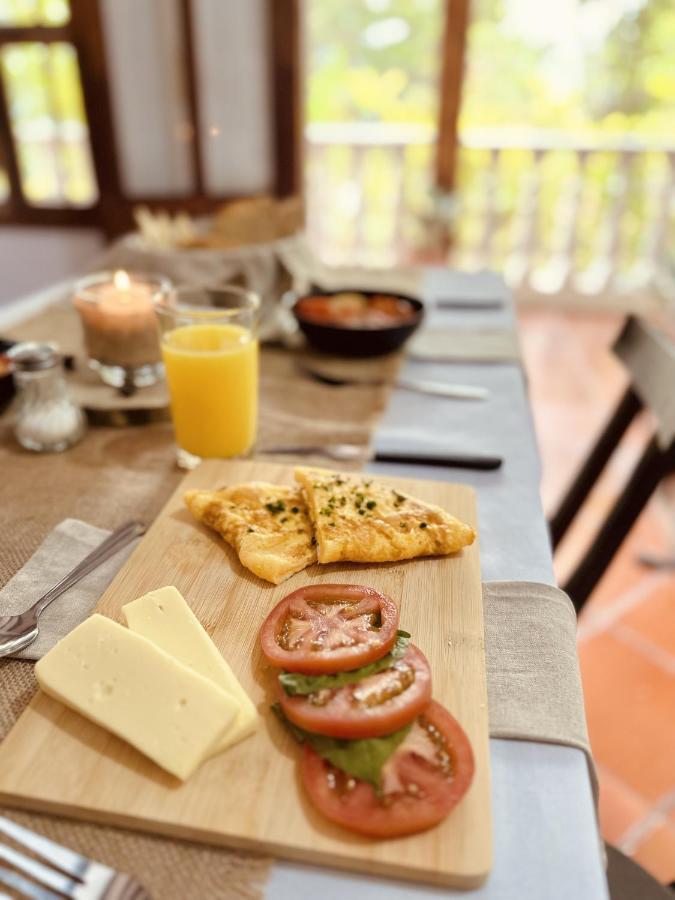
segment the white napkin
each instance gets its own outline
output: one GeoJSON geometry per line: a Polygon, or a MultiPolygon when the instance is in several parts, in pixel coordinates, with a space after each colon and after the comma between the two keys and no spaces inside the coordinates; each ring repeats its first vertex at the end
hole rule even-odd
{"type": "MultiPolygon", "coordinates": [[[[0,616],[19,614],[29,607],[58,582],[109,535],[109,531],[95,527],[76,519],[65,519],[51,532],[23,568],[16,573],[0,592],[0,616]]],[[[13,655],[17,658],[35,660],[39,659],[90,614],[98,600],[135,547],[135,540],[120,550],[49,605],[39,618],[39,634],[36,640],[26,648],[13,655]]]]}

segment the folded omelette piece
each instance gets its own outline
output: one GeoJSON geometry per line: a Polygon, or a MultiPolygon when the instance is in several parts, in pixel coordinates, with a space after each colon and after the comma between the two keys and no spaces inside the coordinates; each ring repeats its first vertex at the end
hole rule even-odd
{"type": "Polygon", "coordinates": [[[429,555],[443,555],[455,552],[472,543],[475,538],[474,529],[451,515],[440,507],[426,503],[368,476],[339,473],[327,469],[300,467],[295,470],[295,477],[304,489],[316,537],[318,561],[323,564],[337,561],[384,562],[429,555]]]}
{"type": "Polygon", "coordinates": [[[317,560],[312,526],[303,492],[298,486],[281,486],[260,482],[226,487],[217,491],[193,490],[186,492],[184,499],[187,506],[196,519],[218,532],[236,551],[242,564],[260,578],[278,584],[317,560]]]}

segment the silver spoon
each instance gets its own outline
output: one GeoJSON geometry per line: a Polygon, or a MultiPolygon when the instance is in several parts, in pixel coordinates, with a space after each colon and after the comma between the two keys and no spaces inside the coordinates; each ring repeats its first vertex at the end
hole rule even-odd
{"type": "Polygon", "coordinates": [[[140,522],[132,521],[116,530],[35,603],[29,609],[18,615],[0,617],[0,657],[8,656],[25,648],[38,637],[38,618],[50,603],[130,542],[145,533],[145,526],[140,522]]]}
{"type": "MultiPolygon", "coordinates": [[[[489,390],[481,386],[454,384],[434,381],[410,379],[399,376],[393,382],[393,386],[406,390],[419,393],[446,397],[451,399],[468,400],[485,400],[489,398],[490,394],[489,390]]],[[[328,375],[300,362],[299,367],[307,375],[317,381],[330,386],[381,386],[387,383],[386,379],[378,378],[358,379],[328,375]]]]}

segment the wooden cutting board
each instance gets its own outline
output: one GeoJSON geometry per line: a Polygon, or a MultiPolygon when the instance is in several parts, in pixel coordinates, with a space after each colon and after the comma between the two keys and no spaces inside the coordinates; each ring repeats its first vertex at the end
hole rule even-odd
{"type": "MultiPolygon", "coordinates": [[[[185,785],[178,782],[125,743],[39,691],[0,748],[0,800],[12,805],[196,840],[267,852],[274,855],[371,873],[461,887],[475,887],[484,880],[491,865],[491,824],[488,726],[481,585],[477,544],[455,556],[375,565],[337,564],[313,566],[277,587],[262,581],[243,568],[218,536],[195,522],[182,505],[182,491],[250,480],[292,483],[292,468],[265,463],[211,461],[188,475],[101,599],[97,611],[122,622],[121,606],[149,590],[173,583],[181,591],[257,705],[262,717],[257,734],[203,765],[185,785]],[[410,632],[431,663],[434,696],[458,718],[470,737],[476,759],[475,781],[463,801],[441,825],[419,836],[378,842],[349,833],[323,819],[308,803],[297,775],[298,747],[269,710],[275,671],[264,663],[258,644],[258,629],[268,611],[287,593],[311,581],[363,583],[390,595],[400,606],[402,627],[410,632]]],[[[475,525],[476,511],[473,491],[466,486],[404,479],[385,479],[406,492],[437,504],[475,525]]]]}

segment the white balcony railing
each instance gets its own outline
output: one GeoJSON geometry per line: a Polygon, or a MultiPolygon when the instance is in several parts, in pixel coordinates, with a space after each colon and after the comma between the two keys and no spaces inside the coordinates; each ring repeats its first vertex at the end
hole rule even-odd
{"type": "Polygon", "coordinates": [[[432,181],[435,132],[419,125],[339,124],[307,127],[308,226],[313,243],[326,262],[387,266],[396,263],[439,259],[439,231],[449,230],[452,248],[449,262],[467,268],[499,268],[522,298],[561,297],[569,301],[609,302],[616,308],[643,308],[675,301],[675,144],[625,137],[579,140],[564,132],[505,129],[466,131],[461,137],[457,191],[452,198],[436,197],[432,181]]]}

